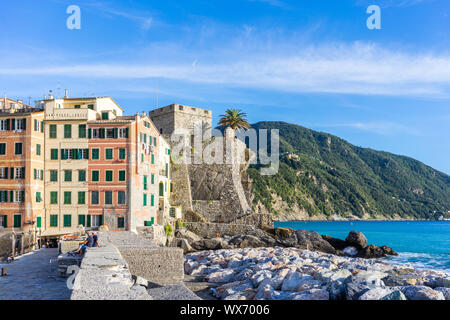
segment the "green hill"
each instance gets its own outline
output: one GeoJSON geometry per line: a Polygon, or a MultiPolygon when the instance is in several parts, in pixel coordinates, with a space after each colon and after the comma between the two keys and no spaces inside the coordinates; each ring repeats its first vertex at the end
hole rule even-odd
{"type": "Polygon", "coordinates": [[[337,216],[346,218],[413,219],[437,219],[441,216],[447,217],[450,206],[450,176],[436,170],[414,159],[385,152],[355,146],[342,139],[326,133],[318,132],[296,125],[283,122],[260,122],[251,126],[255,129],[280,129],[280,166],[278,174],[271,176],[261,176],[256,165],[249,167],[248,172],[253,181],[252,190],[254,197],[253,206],[273,213],[275,219],[326,219],[337,216]],[[298,158],[288,158],[291,153],[298,155],[298,158]]]}

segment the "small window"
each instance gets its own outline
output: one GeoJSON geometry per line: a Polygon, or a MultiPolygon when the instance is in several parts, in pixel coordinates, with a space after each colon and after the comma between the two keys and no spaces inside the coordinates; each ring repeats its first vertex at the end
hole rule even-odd
{"type": "Polygon", "coordinates": [[[124,228],[125,224],[124,217],[118,217],[117,224],[117,225],[119,229],[124,228]]]}
{"type": "Polygon", "coordinates": [[[92,160],[99,160],[99,149],[92,149],[92,160]]]}
{"type": "Polygon", "coordinates": [[[126,171],[124,170],[120,170],[119,173],[119,181],[123,181],[122,182],[126,180],[126,171]]]}
{"type": "Polygon", "coordinates": [[[71,192],[65,191],[64,194],[64,204],[71,204],[71,192]]]}
{"type": "Polygon", "coordinates": [[[50,215],[50,227],[57,227],[58,225],[58,215],[50,215]]]}
{"type": "Polygon", "coordinates": [[[79,170],[78,173],[78,181],[81,182],[85,182],[86,180],[86,171],[84,170],[79,170]]]}
{"type": "Polygon", "coordinates": [[[64,181],[68,182],[72,181],[72,170],[64,170],[64,177],[65,177],[64,181]]]}
{"type": "Polygon", "coordinates": [[[64,138],[71,138],[72,136],[72,126],[70,124],[66,124],[65,126],[64,124],[64,138]]]}
{"type": "Polygon", "coordinates": [[[71,217],[73,217],[69,214],[65,214],[63,217],[64,221],[63,219],[64,222],[63,223],[64,227],[71,227],[71,217]]]}
{"type": "Polygon", "coordinates": [[[120,148],[119,151],[119,158],[120,160],[124,160],[126,157],[126,149],[124,148],[120,148]]]}
{"type": "Polygon", "coordinates": [[[0,143],[0,155],[6,155],[6,143],[0,143]]]}
{"type": "Polygon", "coordinates": [[[97,170],[93,170],[92,172],[92,176],[91,181],[96,182],[100,181],[99,180],[99,171],[97,170]]]}
{"type": "Polygon", "coordinates": [[[125,195],[125,191],[118,191],[118,204],[125,204],[126,202],[125,195]]]}
{"type": "Polygon", "coordinates": [[[78,204],[85,204],[85,193],[84,191],[80,191],[79,193],[78,191],[78,204]]]}
{"type": "Polygon", "coordinates": [[[58,181],[58,171],[56,170],[50,170],[50,180],[51,182],[55,182],[58,181]]]}
{"type": "Polygon", "coordinates": [[[88,107],[88,109],[94,110],[94,105],[93,104],[89,104],[88,107]]]}
{"type": "Polygon", "coordinates": [[[105,191],[105,204],[111,205],[112,203],[112,191],[105,191]]]}
{"type": "Polygon", "coordinates": [[[105,173],[105,181],[110,182],[114,181],[113,180],[113,171],[111,170],[106,170],[105,173]]]}
{"type": "Polygon", "coordinates": [[[147,194],[143,194],[143,206],[147,206],[147,194]]]}
{"type": "Polygon", "coordinates": [[[92,191],[91,194],[91,204],[96,205],[100,204],[99,203],[99,192],[97,191],[92,191]]]}
{"type": "Polygon", "coordinates": [[[36,146],[36,155],[40,156],[41,154],[41,146],[42,145],[38,144],[36,146]]]}
{"type": "Polygon", "coordinates": [[[57,138],[57,126],[53,124],[51,126],[50,124],[49,138],[53,139],[57,138]]]}
{"type": "Polygon", "coordinates": [[[109,113],[107,112],[102,112],[102,120],[108,120],[109,118],[109,113]]]}
{"type": "Polygon", "coordinates": [[[51,199],[50,203],[53,204],[57,204],[58,202],[58,192],[54,191],[51,191],[50,194],[51,199]]]}
{"type": "Polygon", "coordinates": [[[36,192],[36,202],[38,203],[42,202],[41,192],[36,192]]]}
{"type": "Polygon", "coordinates": [[[75,105],[74,107],[75,109],[79,109],[82,107],[79,105],[75,105]]]}
{"type": "Polygon", "coordinates": [[[79,138],[86,138],[86,125],[84,124],[80,124],[78,128],[79,128],[79,138]]]}
{"type": "Polygon", "coordinates": [[[113,149],[109,148],[107,150],[106,148],[105,155],[105,159],[108,160],[112,160],[113,158],[113,149]]]}
{"type": "Polygon", "coordinates": [[[21,143],[15,143],[15,155],[22,155],[23,144],[21,143]]]}

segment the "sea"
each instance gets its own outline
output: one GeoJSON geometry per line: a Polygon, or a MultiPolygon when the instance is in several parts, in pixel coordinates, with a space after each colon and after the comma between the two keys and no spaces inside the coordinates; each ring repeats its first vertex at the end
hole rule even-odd
{"type": "Polygon", "coordinates": [[[387,262],[395,264],[411,264],[414,268],[421,269],[431,269],[440,270],[450,274],[450,221],[290,221],[288,222],[275,222],[275,227],[288,227],[296,230],[301,229],[315,231],[322,235],[328,235],[336,238],[345,239],[348,233],[353,230],[362,232],[366,236],[368,243],[380,246],[385,245],[393,248],[400,256],[383,258],[387,262]]]}

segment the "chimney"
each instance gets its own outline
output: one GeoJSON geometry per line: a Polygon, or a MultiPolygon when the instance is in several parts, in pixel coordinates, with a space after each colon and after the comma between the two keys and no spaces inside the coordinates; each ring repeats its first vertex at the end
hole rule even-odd
{"type": "Polygon", "coordinates": [[[65,89],[65,92],[64,99],[68,99],[68,89],[65,89]]]}

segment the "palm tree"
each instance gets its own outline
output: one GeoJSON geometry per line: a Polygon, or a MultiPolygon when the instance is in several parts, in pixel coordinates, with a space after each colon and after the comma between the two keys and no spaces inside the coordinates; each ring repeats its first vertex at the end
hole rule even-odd
{"type": "Polygon", "coordinates": [[[248,129],[250,128],[250,124],[248,122],[246,117],[246,113],[242,112],[240,111],[242,110],[233,109],[229,109],[225,111],[225,115],[221,115],[221,117],[219,121],[219,125],[223,127],[229,127],[234,130],[239,129],[248,129]]]}

